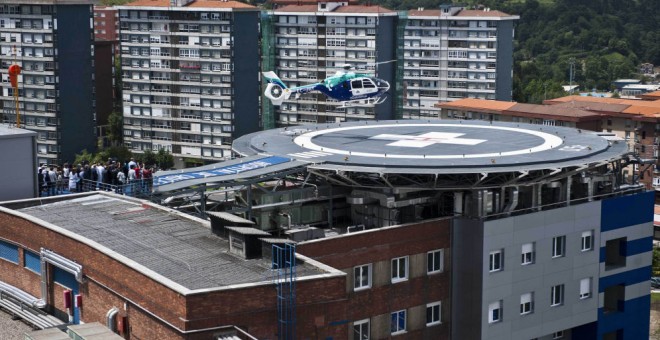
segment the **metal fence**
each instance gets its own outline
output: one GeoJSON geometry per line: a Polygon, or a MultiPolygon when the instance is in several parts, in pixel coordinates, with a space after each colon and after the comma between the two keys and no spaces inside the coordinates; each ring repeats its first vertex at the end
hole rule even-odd
{"type": "Polygon", "coordinates": [[[150,197],[152,192],[153,180],[151,179],[141,179],[129,181],[126,183],[122,183],[114,184],[84,179],[77,182],[75,189],[69,187],[69,183],[50,183],[52,184],[42,186],[40,193],[42,197],[54,196],[73,193],[96,191],[106,191],[133,197],[145,198],[150,197]]]}

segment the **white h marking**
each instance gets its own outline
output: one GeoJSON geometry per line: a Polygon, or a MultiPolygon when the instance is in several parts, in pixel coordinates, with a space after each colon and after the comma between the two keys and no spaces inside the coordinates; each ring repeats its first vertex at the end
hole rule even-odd
{"type": "Polygon", "coordinates": [[[437,144],[435,143],[443,144],[476,145],[485,142],[486,140],[477,139],[457,138],[464,135],[464,133],[430,132],[417,136],[389,134],[382,134],[374,136],[368,139],[387,140],[391,140],[396,141],[386,145],[390,146],[411,147],[419,148],[437,144]]]}

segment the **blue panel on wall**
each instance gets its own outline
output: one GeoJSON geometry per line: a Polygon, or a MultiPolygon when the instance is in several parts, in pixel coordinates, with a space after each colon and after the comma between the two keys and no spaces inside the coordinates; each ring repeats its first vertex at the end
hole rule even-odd
{"type": "Polygon", "coordinates": [[[598,313],[598,338],[601,339],[604,334],[618,330],[622,330],[623,339],[627,340],[642,339],[649,339],[650,305],[650,295],[646,295],[641,297],[625,301],[623,308],[624,312],[604,314],[603,308],[599,308],[598,313]]]}
{"type": "Polygon", "coordinates": [[[0,241],[0,258],[10,261],[17,264],[19,259],[18,258],[18,246],[2,241],[0,241]]]}
{"type": "Polygon", "coordinates": [[[36,273],[40,274],[41,272],[41,264],[40,255],[36,253],[32,252],[28,250],[24,250],[24,267],[36,273]]]}
{"type": "Polygon", "coordinates": [[[613,198],[602,201],[601,212],[601,232],[604,232],[629,226],[636,225],[653,221],[654,215],[654,192],[649,192],[651,191],[638,194],[613,198]]]}
{"type": "Polygon", "coordinates": [[[650,280],[652,267],[650,266],[644,267],[628,271],[613,275],[602,277],[599,280],[599,292],[604,292],[606,288],[615,285],[621,284],[627,286],[638,283],[648,281],[650,280]]]}

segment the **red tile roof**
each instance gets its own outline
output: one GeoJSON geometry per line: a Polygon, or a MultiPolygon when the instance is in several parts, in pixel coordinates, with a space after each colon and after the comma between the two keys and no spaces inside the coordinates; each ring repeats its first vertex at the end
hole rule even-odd
{"type": "Polygon", "coordinates": [[[506,110],[517,104],[516,102],[510,102],[478,99],[466,98],[455,101],[435,104],[436,107],[451,109],[477,109],[493,111],[501,111],[506,110]]]}
{"type": "Polygon", "coordinates": [[[503,114],[508,114],[516,116],[520,116],[536,118],[547,118],[564,120],[569,121],[575,121],[600,120],[602,116],[598,113],[576,108],[559,107],[558,105],[550,105],[524,104],[518,103],[507,110],[503,110],[503,114]]]}

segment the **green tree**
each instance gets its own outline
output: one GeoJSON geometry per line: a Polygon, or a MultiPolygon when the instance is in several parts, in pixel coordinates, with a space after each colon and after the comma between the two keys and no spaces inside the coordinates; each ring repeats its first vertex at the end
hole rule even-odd
{"type": "Polygon", "coordinates": [[[660,248],[654,246],[653,251],[652,264],[652,268],[653,276],[660,276],[660,248]]]}
{"type": "Polygon", "coordinates": [[[138,156],[141,162],[145,164],[145,166],[150,167],[157,164],[158,162],[158,156],[154,152],[149,149],[146,149],[142,154],[138,156]]]}
{"type": "Polygon", "coordinates": [[[159,168],[162,169],[166,170],[172,168],[174,164],[174,158],[172,154],[170,152],[163,149],[160,149],[156,155],[156,157],[157,163],[159,168]]]}
{"type": "Polygon", "coordinates": [[[123,142],[123,117],[121,112],[117,111],[113,111],[108,118],[108,122],[107,137],[109,141],[111,146],[120,146],[123,142]]]}

